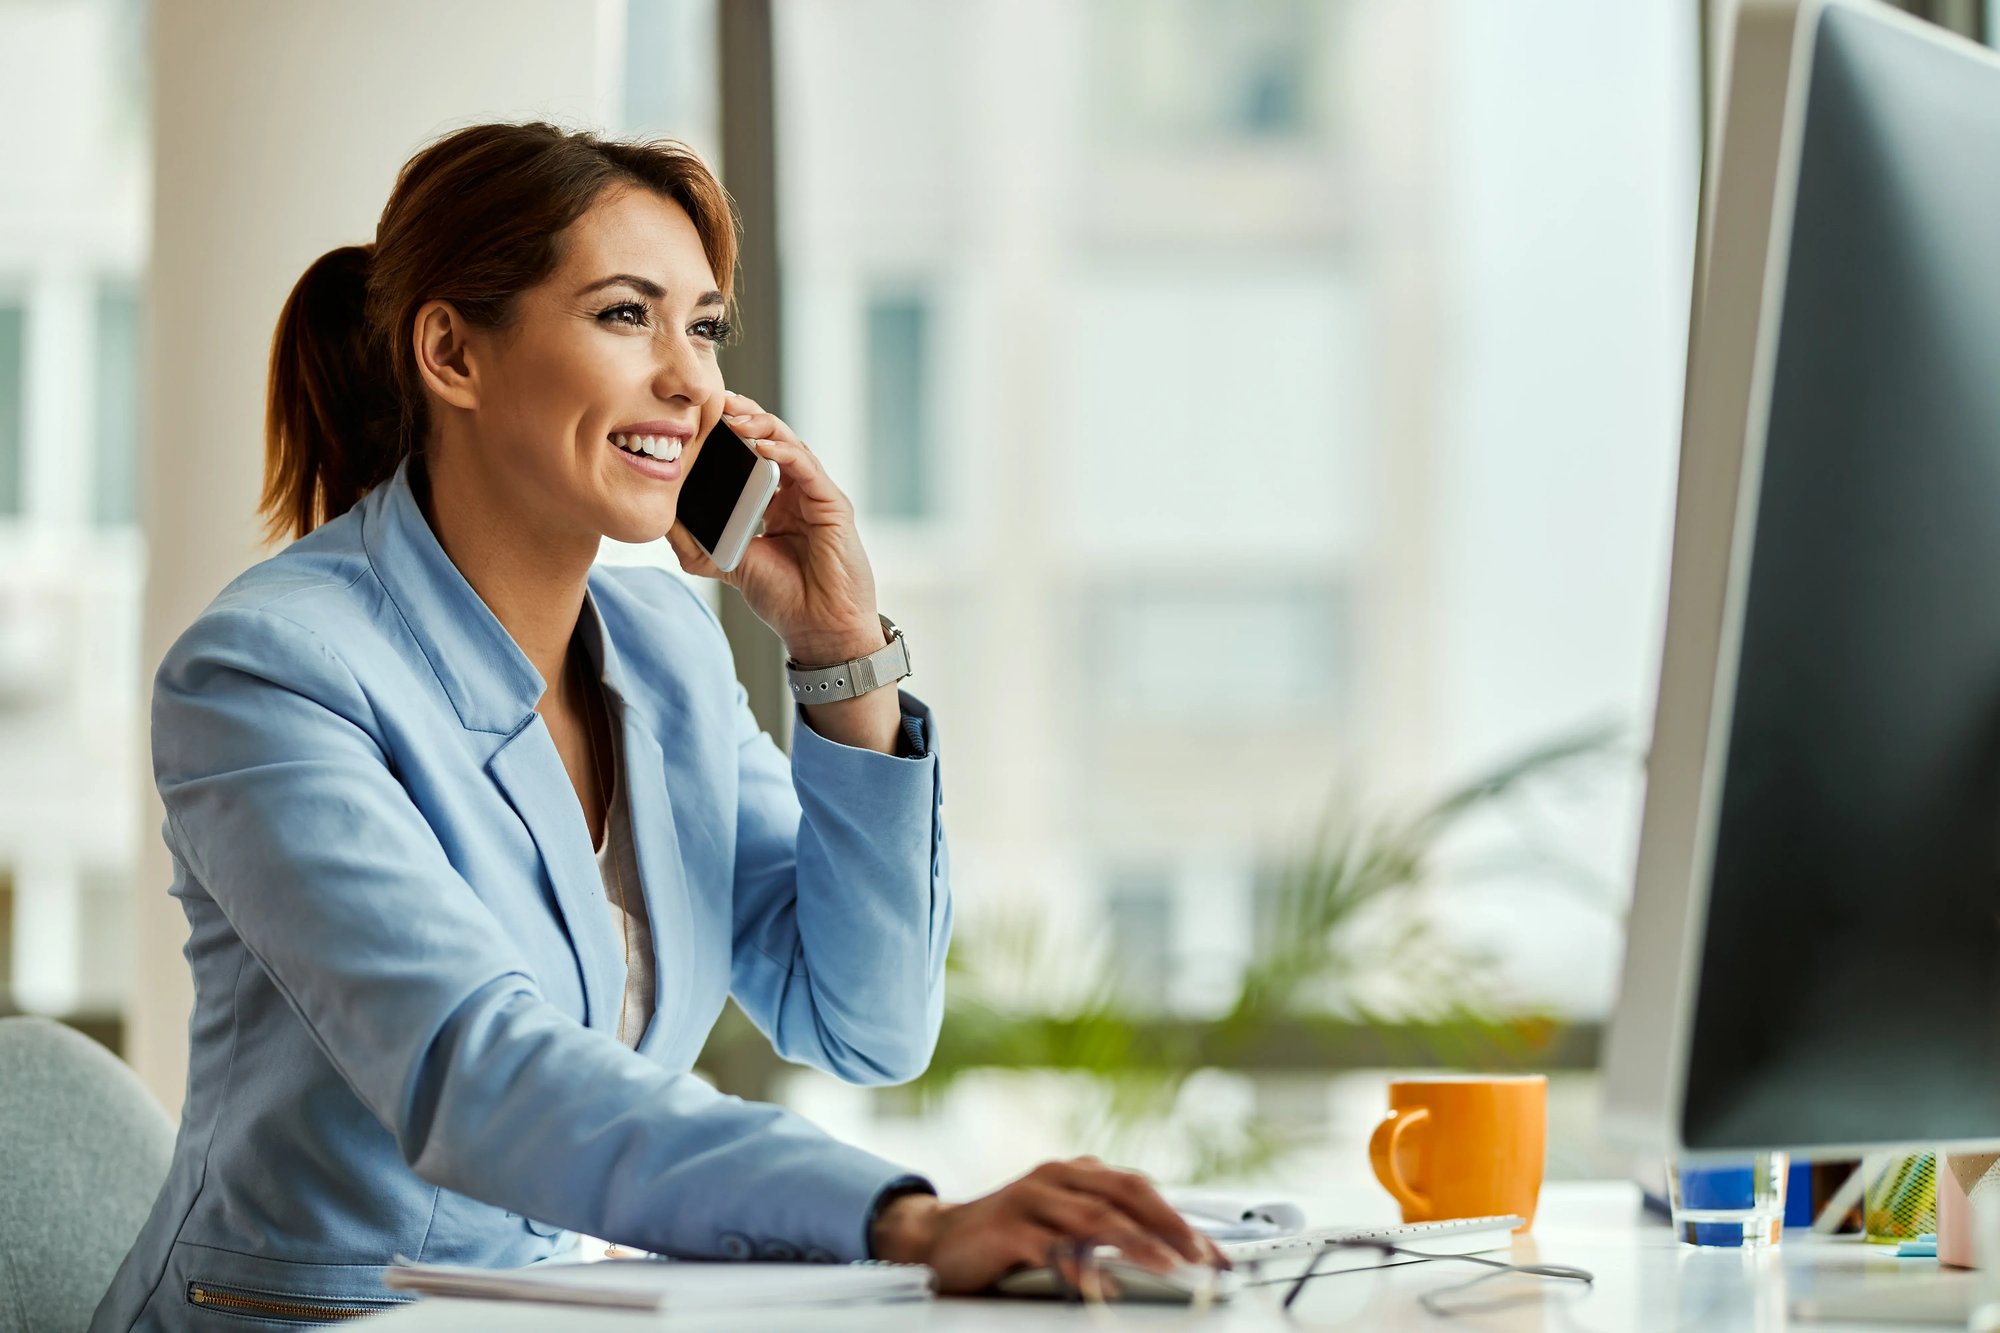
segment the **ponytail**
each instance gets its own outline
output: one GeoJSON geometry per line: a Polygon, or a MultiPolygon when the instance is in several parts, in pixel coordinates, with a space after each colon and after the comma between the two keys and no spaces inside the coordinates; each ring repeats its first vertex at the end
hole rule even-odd
{"type": "Polygon", "coordinates": [[[266,463],[261,507],[270,540],[303,535],[354,505],[367,491],[392,475],[403,453],[394,369],[369,327],[366,311],[372,245],[334,248],[310,266],[295,285],[280,314],[271,351],[265,431],[266,463]]]}

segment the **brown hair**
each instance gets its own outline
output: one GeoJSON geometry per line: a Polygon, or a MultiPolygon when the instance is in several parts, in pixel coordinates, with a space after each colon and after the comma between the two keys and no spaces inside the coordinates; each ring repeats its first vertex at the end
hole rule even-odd
{"type": "Polygon", "coordinates": [[[266,461],[261,509],[270,539],[302,535],[346,511],[423,444],[428,430],[426,402],[409,337],[417,309],[432,299],[445,300],[477,327],[504,327],[518,294],[543,280],[557,266],[561,232],[587,211],[607,187],[623,183],[652,190],[686,209],[725,295],[732,287],[737,248],[734,213],[728,195],[693,150],[675,141],[619,142],[542,123],[473,125],[434,142],[404,164],[369,245],[338,247],[311,264],[282,308],[272,344],[265,429],[266,461]]]}

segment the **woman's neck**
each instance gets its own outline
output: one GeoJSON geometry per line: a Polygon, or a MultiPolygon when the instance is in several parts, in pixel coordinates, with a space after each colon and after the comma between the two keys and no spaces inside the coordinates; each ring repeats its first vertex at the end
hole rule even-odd
{"type": "Polygon", "coordinates": [[[541,675],[546,688],[537,709],[555,699],[566,708],[576,705],[573,673],[563,670],[581,615],[589,568],[597,553],[598,543],[546,531],[545,516],[525,511],[473,478],[460,475],[447,464],[430,470],[416,490],[423,513],[447,555],[541,675]]]}

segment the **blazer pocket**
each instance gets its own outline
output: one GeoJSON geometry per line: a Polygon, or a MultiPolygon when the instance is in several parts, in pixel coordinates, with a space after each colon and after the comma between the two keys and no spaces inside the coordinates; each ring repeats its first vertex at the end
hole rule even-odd
{"type": "Polygon", "coordinates": [[[194,1279],[187,1281],[186,1303],[201,1310],[259,1322],[309,1326],[338,1322],[373,1314],[408,1302],[394,1299],[333,1298],[300,1292],[272,1291],[194,1279]]]}
{"type": "Polygon", "coordinates": [[[253,1255],[182,1240],[172,1247],[164,1280],[141,1322],[147,1326],[186,1327],[309,1326],[339,1322],[403,1306],[415,1298],[392,1293],[383,1284],[386,1265],[299,1262],[253,1255]],[[181,1292],[181,1313],[175,1316],[170,1307],[174,1291],[181,1292]]]}

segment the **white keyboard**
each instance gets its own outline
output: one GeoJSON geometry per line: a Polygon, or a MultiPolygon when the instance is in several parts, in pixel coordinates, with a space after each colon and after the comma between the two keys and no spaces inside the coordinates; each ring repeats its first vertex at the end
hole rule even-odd
{"type": "Polygon", "coordinates": [[[1462,1243],[1440,1247],[1437,1242],[1475,1236],[1494,1246],[1505,1242],[1500,1234],[1488,1238],[1484,1233],[1506,1233],[1523,1224],[1524,1219],[1514,1214],[1433,1222],[1351,1227],[1310,1229],[1288,1235],[1218,1244],[1220,1249],[1233,1260],[1263,1259],[1308,1255],[1347,1241],[1368,1239],[1444,1253],[1462,1252],[1462,1243]]]}

